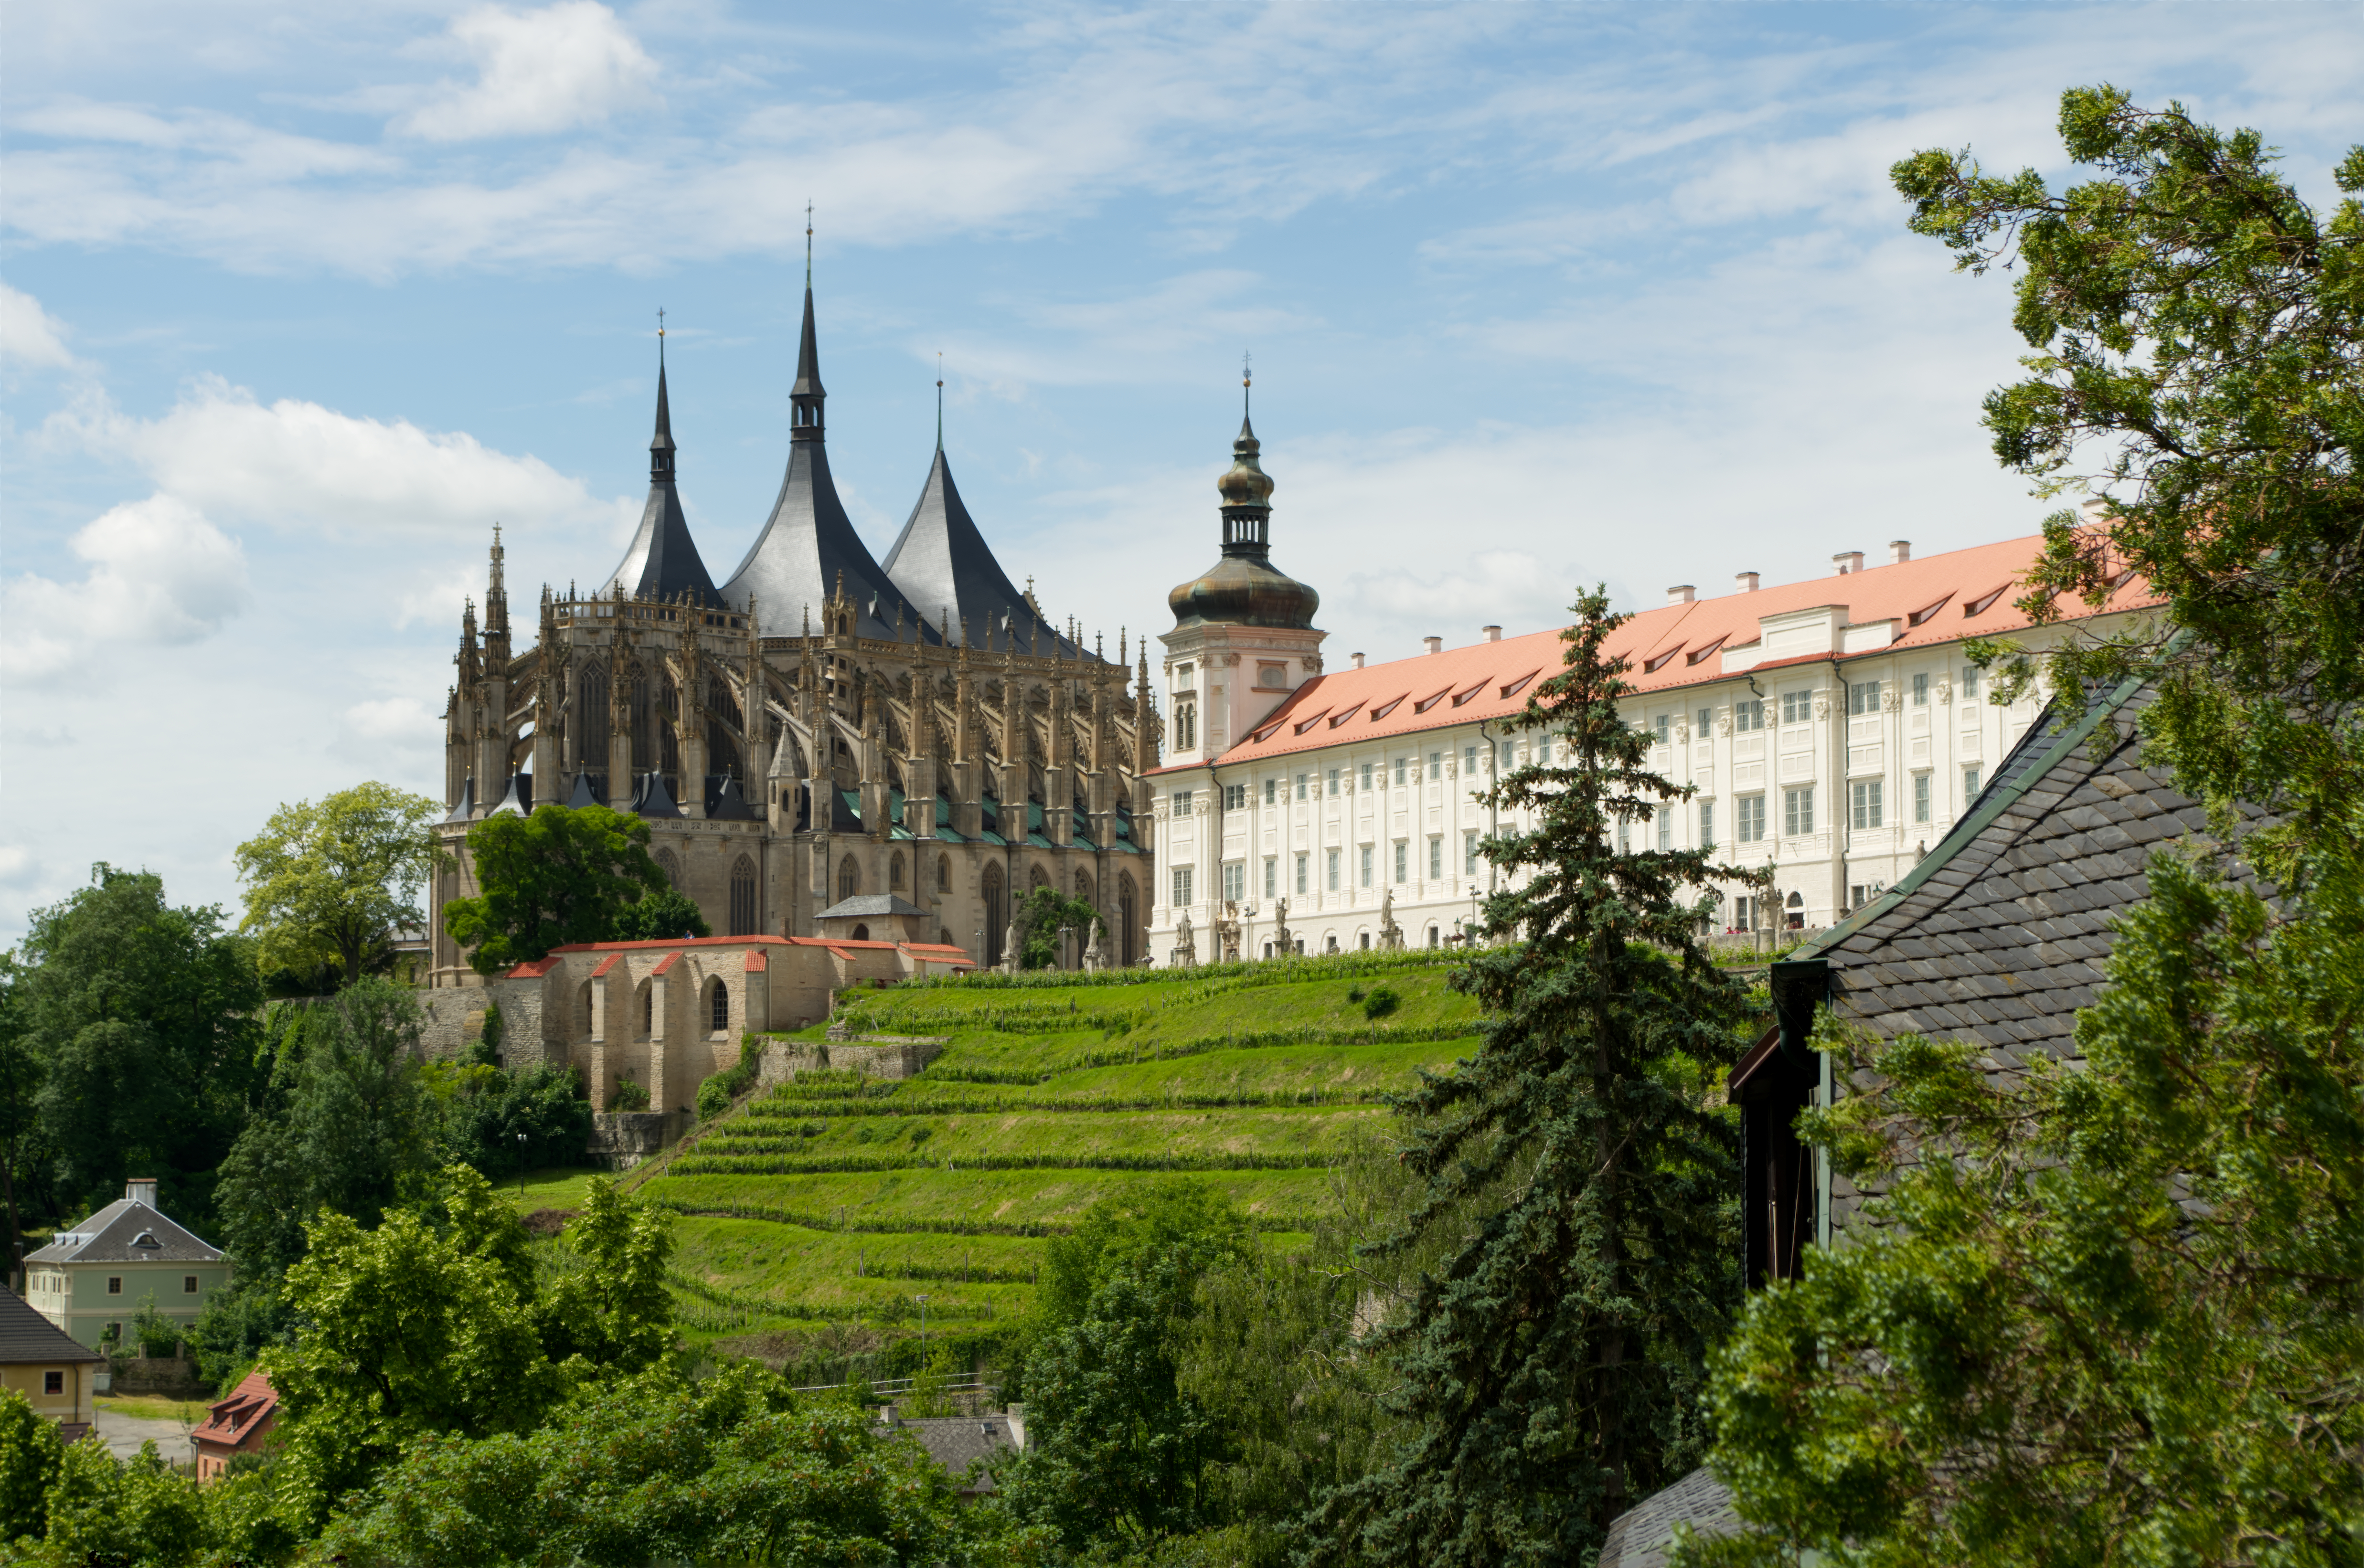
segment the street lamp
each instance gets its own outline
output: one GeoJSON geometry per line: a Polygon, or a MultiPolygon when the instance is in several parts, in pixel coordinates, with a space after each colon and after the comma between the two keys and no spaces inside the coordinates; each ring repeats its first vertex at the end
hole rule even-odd
{"type": "Polygon", "coordinates": [[[926,1362],[925,1353],[927,1342],[926,1309],[929,1298],[926,1294],[920,1294],[914,1296],[921,1307],[922,1326],[922,1365],[924,1370],[926,1362]]]}
{"type": "Polygon", "coordinates": [[[523,1180],[529,1137],[525,1131],[519,1131],[517,1136],[520,1150],[519,1177],[520,1207],[524,1197],[524,1184],[523,1180]]]}

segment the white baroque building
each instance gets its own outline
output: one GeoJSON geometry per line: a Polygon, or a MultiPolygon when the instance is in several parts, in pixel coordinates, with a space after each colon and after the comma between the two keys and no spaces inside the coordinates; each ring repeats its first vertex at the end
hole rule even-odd
{"type": "MultiPolygon", "coordinates": [[[[1174,590],[1164,670],[1172,725],[1165,766],[1143,777],[1157,821],[1149,959],[1161,965],[1273,956],[1277,940],[1306,953],[1384,946],[1390,917],[1409,947],[1454,941],[1501,874],[1479,853],[1482,840],[1516,826],[1478,800],[1496,778],[1553,743],[1515,722],[1533,685],[1562,666],[1558,628],[1507,638],[1490,625],[1475,644],[1449,650],[1431,636],[1422,656],[1324,672],[1316,593],[1269,565],[1269,492],[1254,432],[1244,424],[1222,481],[1223,559],[1211,573],[1174,590]]],[[[1656,734],[1649,766],[1698,794],[1630,830],[1660,848],[1710,847],[1726,863],[1777,868],[1773,893],[1724,889],[1725,929],[1818,929],[1869,899],[1942,838],[2041,709],[2041,693],[2006,706],[1990,700],[1963,641],[2011,632],[2037,648],[2058,633],[2030,626],[2012,602],[2043,540],[2033,536],[1913,560],[1907,541],[1890,543],[1887,563],[1866,567],[1862,551],[1837,553],[1832,576],[1772,587],[1742,572],[1731,594],[1703,599],[1687,584],[1621,627],[1608,651],[1630,661],[1627,721],[1656,734]]],[[[2157,604],[2145,584],[2128,575],[2091,617],[2118,618],[2157,604]]]]}

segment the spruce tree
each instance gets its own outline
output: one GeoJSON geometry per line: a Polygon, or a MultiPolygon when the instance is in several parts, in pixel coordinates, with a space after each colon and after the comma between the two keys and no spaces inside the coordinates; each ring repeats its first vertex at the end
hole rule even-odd
{"type": "Polygon", "coordinates": [[[1481,1050],[1448,1075],[1428,1075],[1402,1103],[1418,1129],[1402,1159],[1428,1183],[1424,1203],[1382,1251],[1409,1249],[1433,1233],[1454,1238],[1438,1270],[1422,1277],[1405,1321],[1387,1333],[1407,1436],[1388,1464],[1325,1497],[1305,1529],[1318,1558],[1423,1568],[1579,1562],[1622,1509],[1688,1471],[1703,1447],[1696,1407],[1707,1347],[1728,1329],[1740,1302],[1738,1122],[1709,1095],[1712,1069],[1731,1060],[1748,1006],[1745,989],[1714,968],[1699,941],[1711,883],[1751,879],[1699,851],[1616,850],[1617,824],[1641,824],[1692,795],[1645,769],[1650,739],[1620,718],[1625,663],[1605,651],[1622,617],[1597,588],[1576,604],[1562,672],[1536,688],[1518,723],[1554,740],[1555,758],[1502,777],[1485,798],[1497,807],[1532,809],[1534,827],[1489,839],[1484,851],[1505,879],[1486,904],[1481,934],[1500,941],[1475,952],[1452,983],[1485,1005],[1481,1050]]]}

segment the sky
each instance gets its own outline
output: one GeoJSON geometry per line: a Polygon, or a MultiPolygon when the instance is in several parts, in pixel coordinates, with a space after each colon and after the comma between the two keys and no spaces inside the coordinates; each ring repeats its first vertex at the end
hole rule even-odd
{"type": "Polygon", "coordinates": [[[1827,573],[1832,553],[1909,539],[1919,554],[2035,532],[2047,506],[1995,465],[1977,421],[1980,396],[2016,372],[2007,276],[1956,274],[1942,245],[1910,235],[1886,169],[1918,148],[1970,148],[1986,165],[2071,179],[2053,128],[2062,88],[2100,81],[2263,132],[2319,207],[2358,124],[2364,32],[2354,6],[1085,6],[263,4],[79,2],[0,9],[0,942],[106,863],[156,870],[174,902],[238,904],[232,852],[278,806],[371,780],[440,792],[440,718],[463,596],[481,594],[492,527],[503,526],[513,604],[611,573],[644,498],[661,306],[685,509],[718,582],[753,543],[785,466],[808,203],[832,466],[852,517],[882,558],[919,495],[934,439],[940,361],[945,450],[971,509],[1012,576],[1114,647],[1171,627],[1164,595],[1217,556],[1217,498],[1250,354],[1278,565],[1319,589],[1332,662],[1550,627],[1580,585],[1605,581],[1621,604],[1827,573]]]}

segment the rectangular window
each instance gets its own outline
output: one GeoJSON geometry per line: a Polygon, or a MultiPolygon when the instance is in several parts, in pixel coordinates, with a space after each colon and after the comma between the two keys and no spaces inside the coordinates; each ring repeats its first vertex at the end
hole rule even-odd
{"type": "Polygon", "coordinates": [[[1195,692],[1195,664],[1188,662],[1176,666],[1174,690],[1180,693],[1195,692]]]}
{"type": "Polygon", "coordinates": [[[1393,860],[1393,881],[1399,884],[1408,882],[1408,841],[1398,840],[1394,842],[1393,860]]]}
{"type": "Polygon", "coordinates": [[[1441,762],[1442,753],[1438,751],[1433,751],[1428,753],[1428,778],[1433,781],[1441,779],[1441,762]]]}
{"type": "Polygon", "coordinates": [[[122,1276],[107,1276],[106,1294],[111,1295],[122,1295],[122,1276]]]}
{"type": "Polygon", "coordinates": [[[1308,773],[1299,773],[1295,775],[1295,799],[1301,801],[1308,799],[1308,773]]]}
{"type": "Polygon", "coordinates": [[[1370,845],[1362,845],[1359,851],[1359,885],[1364,888],[1370,888],[1374,883],[1374,847],[1370,845]]]}
{"type": "Polygon", "coordinates": [[[1394,783],[1397,787],[1403,787],[1407,782],[1407,760],[1401,756],[1394,759],[1394,783]]]}
{"type": "Polygon", "coordinates": [[[1928,706],[1930,677],[1925,673],[1915,673],[1912,679],[1912,706],[1919,707],[1928,706]]]}
{"type": "Polygon", "coordinates": [[[184,1277],[184,1293],[189,1295],[196,1295],[199,1289],[198,1276],[191,1275],[184,1277]]]}
{"type": "Polygon", "coordinates": [[[44,1372],[44,1396],[51,1397],[61,1396],[64,1392],[64,1375],[61,1370],[49,1370],[44,1372]]]}
{"type": "Polygon", "coordinates": [[[1334,892],[1340,890],[1340,872],[1341,851],[1335,848],[1326,851],[1326,891],[1334,892]]]}
{"type": "Polygon", "coordinates": [[[1264,803],[1268,805],[1277,803],[1278,780],[1267,777],[1263,784],[1264,803]]]}
{"type": "Polygon", "coordinates": [[[1263,895],[1269,900],[1277,895],[1277,858],[1267,856],[1263,862],[1263,895]]]}
{"type": "Polygon", "coordinates": [[[1535,742],[1535,758],[1537,765],[1546,767],[1551,766],[1552,757],[1552,739],[1547,733],[1538,737],[1535,742]]]}
{"type": "Polygon", "coordinates": [[[1192,902],[1194,867],[1175,867],[1172,872],[1172,903],[1176,906],[1185,906],[1192,902]]]}
{"type": "Polygon", "coordinates": [[[1617,848],[1620,852],[1629,852],[1631,849],[1631,824],[1629,820],[1621,817],[1618,823],[1617,839],[1617,848]]]}
{"type": "Polygon", "coordinates": [[[1694,730],[1694,740],[1705,740],[1712,734],[1713,719],[1712,708],[1701,707],[1696,710],[1696,721],[1694,730]]]}
{"type": "Polygon", "coordinates": [[[1932,774],[1923,773],[1913,775],[1913,821],[1917,824],[1927,824],[1932,818],[1932,774]]]}
{"type": "Polygon", "coordinates": [[[1226,811],[1244,809],[1246,803],[1246,786],[1243,784],[1224,785],[1225,795],[1224,802],[1226,811]]]}
{"type": "Polygon", "coordinates": [[[1332,768],[1327,771],[1327,794],[1333,797],[1339,795],[1340,769],[1332,768]]]}
{"type": "Polygon", "coordinates": [[[1810,834],[1814,831],[1814,793],[1812,785],[1784,790],[1784,832],[1788,837],[1810,834]]]}
{"type": "Polygon", "coordinates": [[[1515,769],[1515,743],[1507,740],[1500,743],[1499,750],[1498,771],[1506,774],[1515,769]]]}
{"type": "Polygon", "coordinates": [[[1974,765],[1963,769],[1963,797],[1966,808],[1968,803],[1976,798],[1979,792],[1981,784],[1981,769],[1974,765]]]}
{"type": "Polygon", "coordinates": [[[1428,840],[1428,878],[1432,880],[1441,880],[1443,876],[1442,866],[1442,836],[1431,836],[1428,840]]]}
{"type": "Polygon", "coordinates": [[[1780,698],[1780,722],[1785,725],[1806,723],[1812,717],[1812,690],[1794,690],[1782,693],[1780,698]]]}
{"type": "Polygon", "coordinates": [[[1373,764],[1368,762],[1360,763],[1359,787],[1366,793],[1374,787],[1373,773],[1373,764]]]}
{"type": "Polygon", "coordinates": [[[1657,824],[1657,849],[1662,851],[1671,851],[1674,847],[1673,838],[1674,814],[1670,809],[1660,807],[1656,814],[1657,824]]]}
{"type": "Polygon", "coordinates": [[[1478,773],[1477,750],[1475,745],[1465,746],[1465,753],[1462,764],[1462,773],[1465,779],[1474,778],[1478,773]]]}
{"type": "Polygon", "coordinates": [[[1850,683],[1848,688],[1849,711],[1851,715],[1866,715],[1879,712],[1881,682],[1872,681],[1850,683]]]}
{"type": "Polygon", "coordinates": [[[1852,827],[1858,829],[1879,828],[1883,825],[1884,780],[1873,779],[1854,782],[1851,786],[1851,814],[1852,827]]]}
{"type": "Polygon", "coordinates": [[[1766,796],[1759,795],[1737,798],[1736,804],[1736,838],[1739,842],[1760,842],[1765,838],[1766,817],[1766,796]]]}
{"type": "Polygon", "coordinates": [[[1699,810],[1699,842],[1701,849],[1712,847],[1715,840],[1714,802],[1711,800],[1701,800],[1699,810]]]}
{"type": "Polygon", "coordinates": [[[1243,862],[1227,862],[1221,868],[1223,896],[1227,901],[1239,901],[1244,898],[1245,869],[1243,862]]]}
{"type": "Polygon", "coordinates": [[[1964,665],[1962,671],[1960,686],[1962,697],[1967,701],[1975,701],[1979,698],[1981,672],[1978,665],[1964,665]]]}
{"type": "Polygon", "coordinates": [[[1174,815],[1178,816],[1188,815],[1192,809],[1194,792],[1187,789],[1173,791],[1171,797],[1171,808],[1174,815]]]}
{"type": "Polygon", "coordinates": [[[1479,834],[1475,830],[1466,830],[1464,835],[1464,875],[1473,877],[1478,873],[1478,864],[1479,834]]]}
{"type": "Polygon", "coordinates": [[[1751,698],[1736,701],[1734,709],[1735,732],[1751,732],[1760,730],[1765,727],[1765,703],[1761,699],[1751,698]]]}
{"type": "Polygon", "coordinates": [[[1662,745],[1669,744],[1671,740],[1671,715],[1661,713],[1653,718],[1652,727],[1656,743],[1662,745]]]}
{"type": "Polygon", "coordinates": [[[1295,893],[1300,896],[1309,893],[1309,857],[1307,853],[1299,852],[1295,857],[1295,893]]]}

